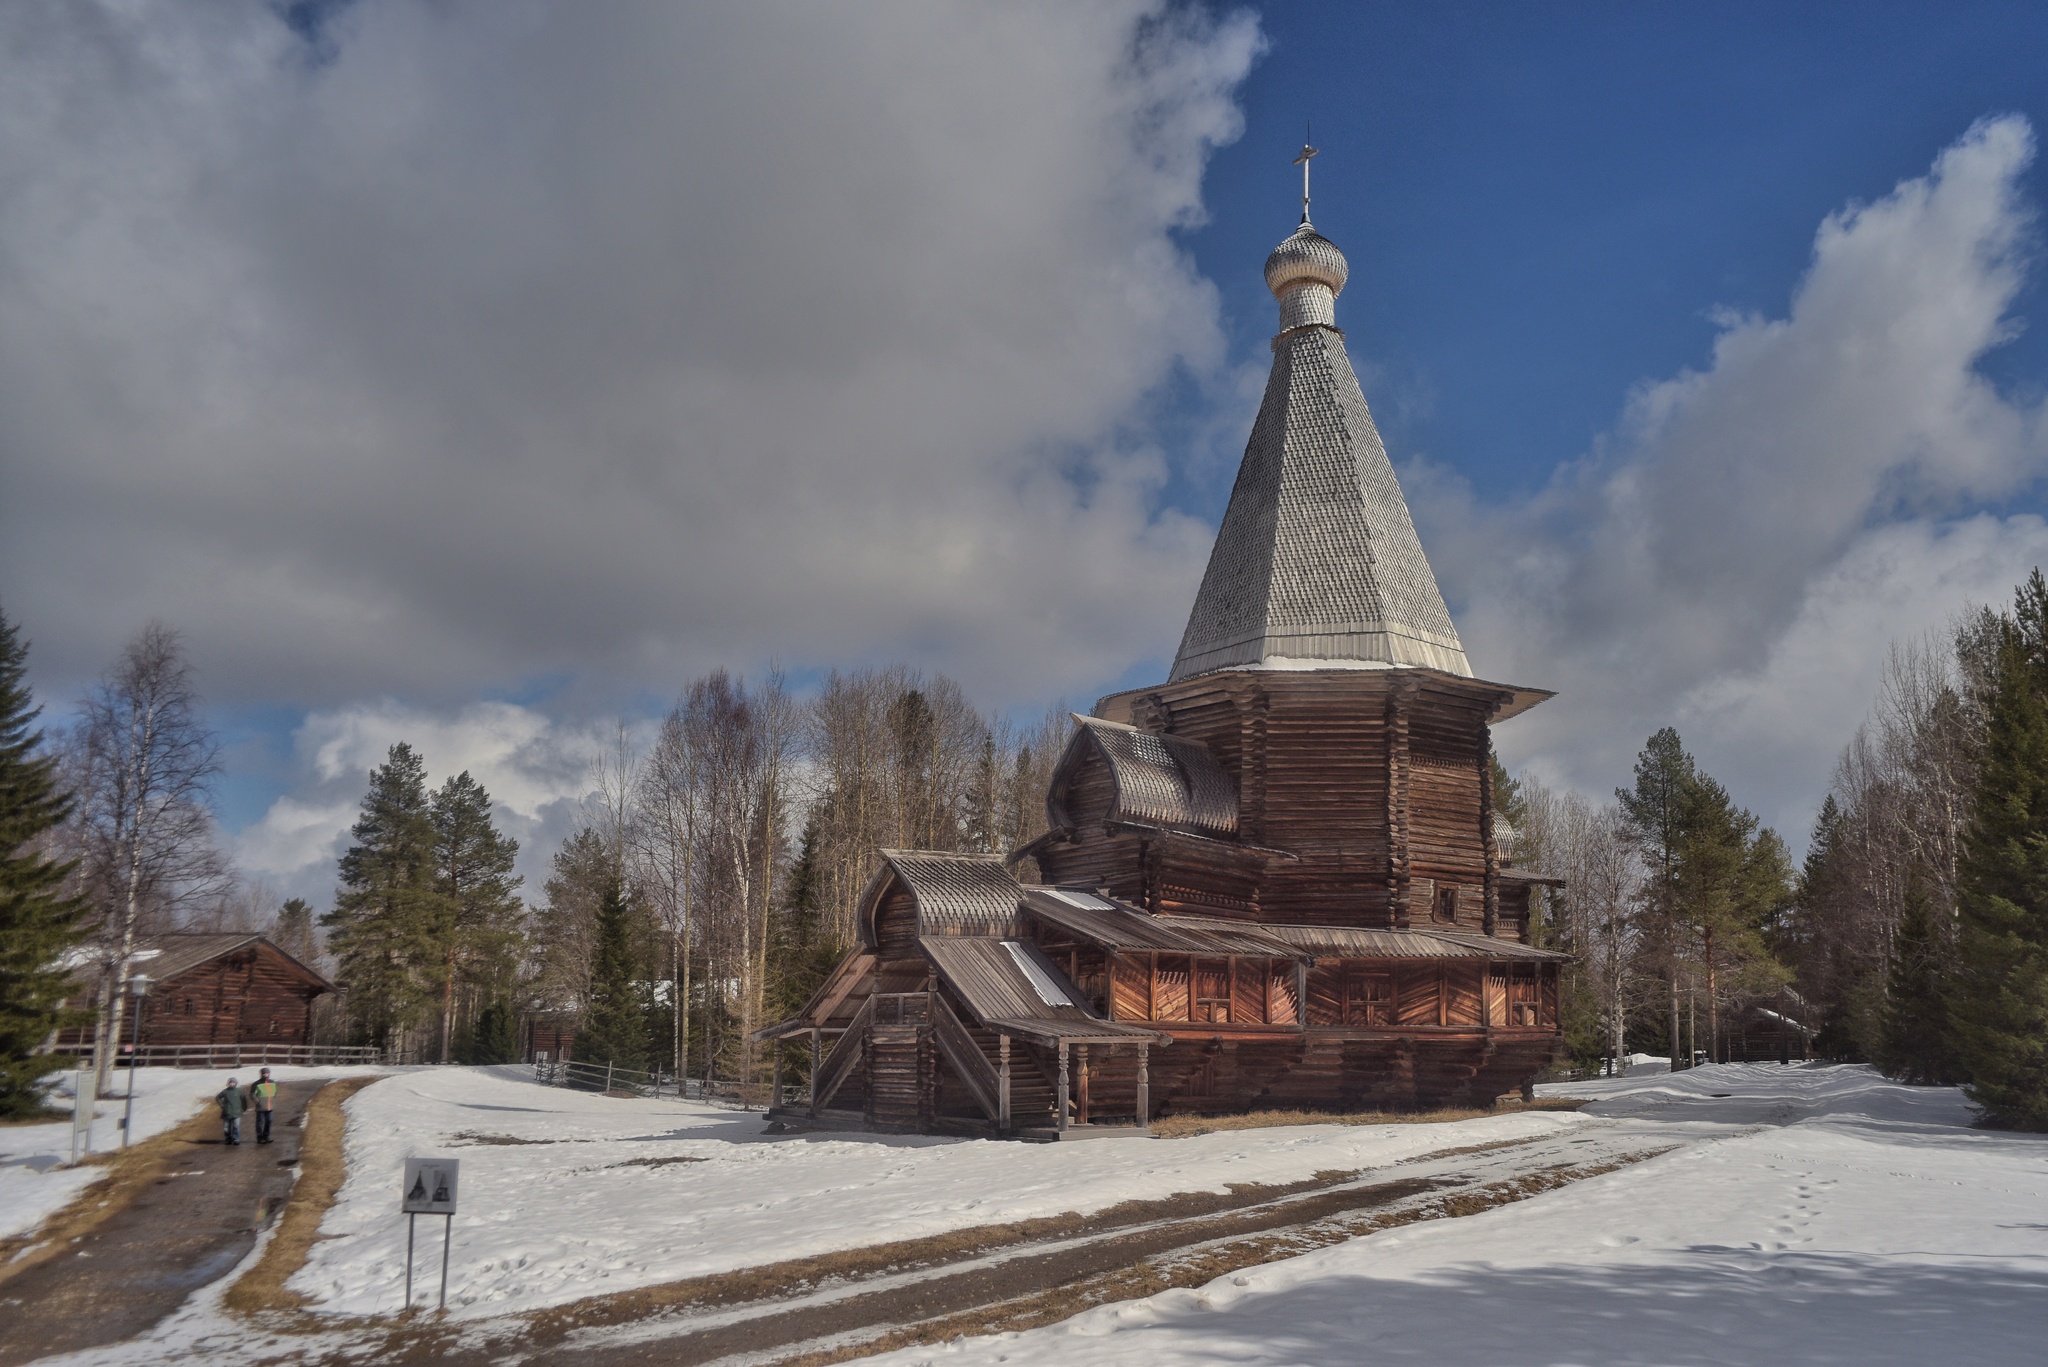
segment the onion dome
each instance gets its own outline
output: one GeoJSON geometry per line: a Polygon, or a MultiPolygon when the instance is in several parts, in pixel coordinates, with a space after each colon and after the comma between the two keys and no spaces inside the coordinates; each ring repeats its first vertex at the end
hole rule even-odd
{"type": "Polygon", "coordinates": [[[1304,221],[1294,234],[1284,241],[1269,255],[1264,268],[1265,281],[1276,299],[1283,298],[1288,290],[1302,284],[1322,284],[1334,295],[1341,292],[1348,279],[1348,263],[1340,250],[1304,221]]]}

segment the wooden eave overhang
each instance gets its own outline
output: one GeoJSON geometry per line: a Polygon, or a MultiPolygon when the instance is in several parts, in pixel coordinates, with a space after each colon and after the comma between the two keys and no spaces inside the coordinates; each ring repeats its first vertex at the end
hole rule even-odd
{"type": "Polygon", "coordinates": [[[1159,952],[1211,958],[1226,957],[1264,958],[1297,961],[1304,957],[1301,952],[1265,932],[1259,924],[1215,918],[1157,915],[1094,893],[1075,889],[1033,889],[1026,891],[1025,915],[1056,927],[1084,941],[1118,952],[1159,952]]]}
{"type": "Polygon", "coordinates": [[[1490,724],[1504,722],[1555,696],[1555,691],[1456,675],[1447,671],[1418,666],[1352,665],[1333,664],[1316,669],[1240,666],[1194,675],[1175,683],[1128,690],[1104,696],[1095,704],[1094,716],[1129,725],[1138,701],[1183,695],[1239,679],[1306,680],[1340,689],[1358,679],[1389,679],[1398,676],[1420,680],[1424,686],[1486,704],[1490,724]]]}
{"type": "MultiPolygon", "coordinates": [[[[1106,834],[1128,834],[1224,859],[1248,868],[1260,869],[1277,862],[1298,863],[1300,856],[1291,851],[1131,820],[1111,820],[1094,828],[1106,834]]],[[[1049,830],[1004,857],[1007,864],[1034,856],[1052,845],[1074,841],[1086,833],[1086,828],[1063,827],[1049,830]]]]}
{"type": "Polygon", "coordinates": [[[1262,924],[1260,929],[1314,959],[1370,959],[1393,960],[1478,959],[1506,961],[1565,962],[1572,956],[1488,936],[1460,934],[1446,931],[1262,924]]]}
{"type": "Polygon", "coordinates": [[[1498,870],[1497,877],[1501,882],[1505,883],[1562,889],[1568,885],[1568,879],[1536,874],[1529,871],[1511,867],[1505,867],[1498,870]]]}

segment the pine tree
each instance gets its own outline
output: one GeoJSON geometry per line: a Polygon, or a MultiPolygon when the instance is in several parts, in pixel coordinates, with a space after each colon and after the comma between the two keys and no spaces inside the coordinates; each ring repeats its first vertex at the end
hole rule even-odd
{"type": "Polygon", "coordinates": [[[315,917],[311,906],[302,899],[294,897],[282,904],[268,936],[278,947],[309,966],[313,964],[319,953],[315,929],[315,917]]]}
{"type": "Polygon", "coordinates": [[[586,1010],[574,1043],[575,1055],[584,1063],[632,1069],[644,1068],[647,1037],[645,1005],[639,988],[632,949],[632,909],[623,880],[615,870],[608,875],[601,890],[597,907],[591,990],[586,1010]]]}
{"type": "Polygon", "coordinates": [[[493,993],[508,989],[522,940],[521,907],[516,891],[521,880],[513,871],[519,845],[500,834],[493,823],[491,798],[466,771],[447,780],[431,799],[436,923],[431,932],[438,946],[435,986],[439,996],[441,1059],[452,1058],[459,990],[466,987],[493,993]]]}
{"type": "Polygon", "coordinates": [[[1687,1065],[1681,1054],[1679,988],[1683,953],[1680,880],[1687,812],[1691,809],[1697,776],[1692,757],[1684,751],[1677,730],[1666,726],[1651,736],[1637,758],[1634,788],[1616,790],[1616,800],[1644,856],[1648,875],[1645,886],[1650,935],[1668,991],[1668,1046],[1674,1070],[1687,1065]]]}
{"type": "Polygon", "coordinates": [[[387,1050],[401,1033],[421,1021],[430,1002],[431,968],[437,962],[435,932],[445,919],[435,878],[435,834],[422,759],[404,742],[391,746],[386,763],[373,771],[360,816],[351,833],[355,842],[340,860],[341,889],[334,910],[323,917],[355,1038],[387,1050]]]}
{"type": "Polygon", "coordinates": [[[1970,1077],[1966,1093],[1982,1108],[1986,1122],[2004,1128],[2048,1130],[2048,588],[2038,568],[2018,593],[2014,614],[2002,626],[1994,667],[1986,728],[1971,816],[1959,865],[1960,973],[1952,1014],[1957,1060],[1970,1077]]]}
{"type": "Polygon", "coordinates": [[[90,1021],[89,1012],[65,1013],[61,1002],[74,988],[61,963],[64,952],[88,938],[86,901],[63,895],[62,886],[72,867],[48,859],[39,838],[65,820],[72,807],[70,796],[57,790],[55,758],[41,752],[42,733],[30,729],[40,713],[25,682],[27,647],[12,624],[0,614],[0,1118],[30,1118],[43,1110],[41,1079],[71,1060],[33,1054],[56,1028],[90,1021]]]}

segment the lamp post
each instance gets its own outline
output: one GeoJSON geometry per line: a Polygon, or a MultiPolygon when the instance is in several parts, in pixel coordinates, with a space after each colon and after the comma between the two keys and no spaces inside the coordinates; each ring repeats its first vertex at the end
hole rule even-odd
{"type": "Polygon", "coordinates": [[[151,985],[151,979],[145,974],[136,974],[130,980],[129,988],[135,1002],[135,1015],[130,1044],[131,1054],[124,1119],[122,1123],[122,1149],[129,1147],[132,1131],[135,1073],[139,1065],[143,1007],[151,985]]]}

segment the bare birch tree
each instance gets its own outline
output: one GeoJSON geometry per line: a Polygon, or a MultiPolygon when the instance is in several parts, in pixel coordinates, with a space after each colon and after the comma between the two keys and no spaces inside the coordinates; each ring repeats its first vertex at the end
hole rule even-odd
{"type": "Polygon", "coordinates": [[[209,785],[219,771],[218,742],[200,719],[190,669],[176,632],[153,620],[130,642],[117,666],[82,699],[72,752],[79,806],[74,821],[85,890],[98,910],[101,924],[102,1010],[95,1034],[96,1086],[104,1092],[121,1033],[137,937],[153,923],[169,928],[184,909],[218,898],[227,890],[230,868],[215,844],[209,785]]]}

